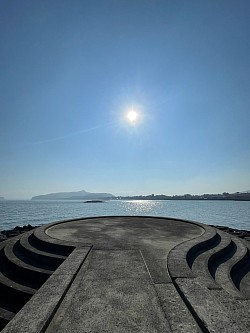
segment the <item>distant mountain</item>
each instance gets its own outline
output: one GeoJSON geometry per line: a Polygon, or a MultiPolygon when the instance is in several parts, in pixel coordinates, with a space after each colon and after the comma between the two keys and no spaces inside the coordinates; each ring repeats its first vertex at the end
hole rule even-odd
{"type": "Polygon", "coordinates": [[[0,196],[0,200],[5,200],[5,198],[0,196]]]}
{"type": "Polygon", "coordinates": [[[32,200],[82,200],[101,199],[110,199],[114,197],[112,194],[108,193],[92,193],[81,190],[83,191],[71,192],[66,192],[52,193],[44,195],[40,195],[32,197],[32,200]]]}

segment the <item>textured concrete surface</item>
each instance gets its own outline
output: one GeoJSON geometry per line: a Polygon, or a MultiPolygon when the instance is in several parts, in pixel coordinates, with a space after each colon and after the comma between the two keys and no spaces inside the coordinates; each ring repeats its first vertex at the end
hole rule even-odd
{"type": "MultiPolygon", "coordinates": [[[[64,241],[77,242],[94,246],[88,258],[87,267],[82,268],[83,272],[79,272],[77,279],[70,289],[46,332],[67,332],[70,326],[70,332],[79,332],[79,327],[84,324],[84,332],[172,332],[169,321],[166,317],[166,311],[161,304],[161,300],[155,287],[158,284],[172,284],[167,268],[167,257],[170,249],[181,242],[201,235],[205,231],[199,226],[184,222],[167,219],[128,217],[116,217],[112,218],[99,218],[80,220],[74,222],[55,225],[46,230],[48,236],[64,241]]],[[[198,329],[191,315],[189,315],[192,325],[198,329]]],[[[183,324],[183,328],[186,328],[187,320],[183,324]]],[[[181,303],[184,309],[189,313],[185,306],[181,303]]]]}
{"type": "Polygon", "coordinates": [[[84,326],[84,332],[159,332],[171,332],[171,330],[160,305],[157,295],[146,268],[142,257],[140,251],[136,250],[93,250],[92,254],[89,259],[87,270],[83,267],[83,272],[79,272],[78,277],[70,289],[55,316],[54,319],[46,332],[67,332],[70,326],[70,332],[79,332],[79,327],[84,326]]]}
{"type": "MultiPolygon", "coordinates": [[[[146,217],[96,217],[55,223],[36,229],[32,235],[21,240],[19,244],[24,244],[32,253],[32,247],[29,242],[38,247],[34,252],[37,261],[37,253],[45,248],[50,253],[65,252],[65,261],[53,272],[51,276],[9,323],[4,329],[3,333],[38,333],[67,332],[104,333],[108,332],[155,333],[248,332],[250,325],[249,289],[250,283],[250,256],[247,242],[236,238],[212,227],[197,223],[166,218],[146,217]]],[[[52,258],[52,254],[43,256],[52,258]]]]}
{"type": "Polygon", "coordinates": [[[153,218],[147,217],[143,218],[137,217],[104,217],[102,218],[95,218],[78,220],[67,223],[63,223],[52,226],[46,230],[46,234],[50,236],[64,241],[79,242],[83,244],[91,244],[96,248],[112,248],[118,249],[127,248],[125,249],[143,248],[157,251],[159,259],[166,258],[166,251],[171,248],[176,244],[188,239],[198,236],[205,231],[197,225],[176,220],[160,218],[153,218]]]}

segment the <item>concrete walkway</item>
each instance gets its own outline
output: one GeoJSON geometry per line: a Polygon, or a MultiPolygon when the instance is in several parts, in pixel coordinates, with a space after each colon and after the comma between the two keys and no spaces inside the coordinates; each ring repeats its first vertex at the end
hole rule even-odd
{"type": "Polygon", "coordinates": [[[85,245],[94,245],[87,259],[61,305],[54,319],[46,332],[75,332],[79,332],[79,327],[84,327],[84,332],[143,332],[147,333],[160,332],[172,332],[164,310],[161,305],[157,292],[156,284],[162,285],[172,283],[168,273],[166,263],[168,252],[177,244],[183,241],[202,234],[203,229],[198,226],[177,221],[161,219],[128,217],[94,219],[56,225],[47,230],[48,235],[64,241],[79,242],[85,245]]]}
{"type": "Polygon", "coordinates": [[[110,332],[176,333],[209,332],[248,332],[250,310],[249,273],[250,269],[249,244],[214,228],[201,224],[173,219],[150,217],[101,217],[81,219],[48,225],[37,229],[32,237],[36,237],[41,242],[59,247],[67,246],[75,249],[9,323],[2,332],[24,333],[81,332],[91,333],[110,332]]]}

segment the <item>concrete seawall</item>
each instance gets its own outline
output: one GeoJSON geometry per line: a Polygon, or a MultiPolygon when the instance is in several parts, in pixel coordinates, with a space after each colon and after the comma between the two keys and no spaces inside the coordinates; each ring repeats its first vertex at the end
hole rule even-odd
{"type": "Polygon", "coordinates": [[[250,325],[250,261],[249,242],[210,226],[193,222],[167,218],[126,216],[122,217],[105,217],[85,218],[48,224],[0,243],[0,286],[2,297],[0,303],[0,328],[4,333],[81,332],[199,332],[248,332],[250,325]]]}

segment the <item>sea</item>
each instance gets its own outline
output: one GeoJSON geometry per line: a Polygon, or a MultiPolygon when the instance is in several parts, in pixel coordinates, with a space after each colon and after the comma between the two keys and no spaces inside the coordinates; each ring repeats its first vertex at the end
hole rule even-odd
{"type": "Polygon", "coordinates": [[[196,200],[189,201],[179,200],[137,200],[133,201],[121,200],[112,200],[100,203],[85,203],[79,200],[42,201],[38,200],[4,200],[0,202],[0,230],[8,230],[18,226],[23,226],[29,224],[35,226],[58,221],[83,217],[106,216],[122,216],[126,215],[133,216],[146,216],[169,217],[195,221],[211,225],[218,225],[245,230],[250,230],[250,201],[214,201],[206,200],[202,201],[196,200]]]}

